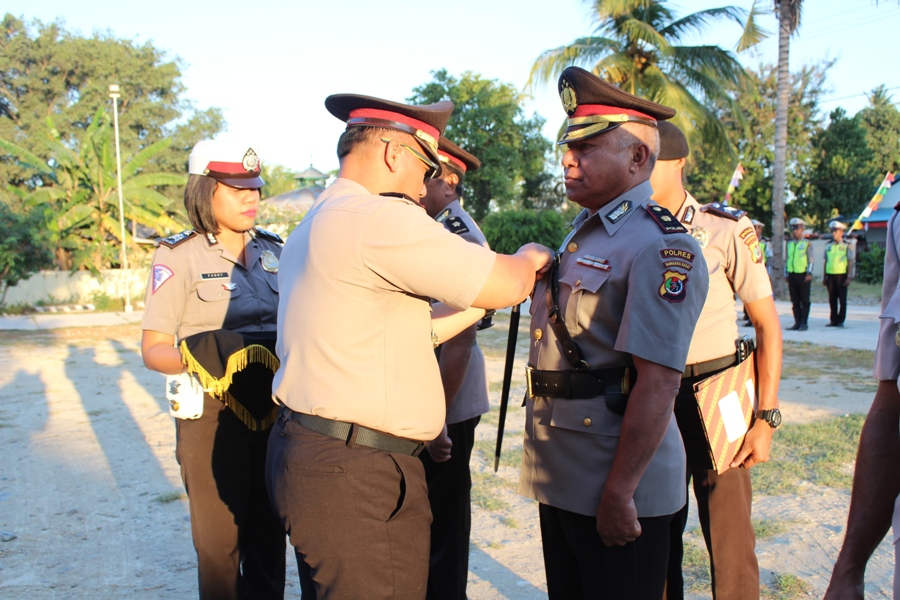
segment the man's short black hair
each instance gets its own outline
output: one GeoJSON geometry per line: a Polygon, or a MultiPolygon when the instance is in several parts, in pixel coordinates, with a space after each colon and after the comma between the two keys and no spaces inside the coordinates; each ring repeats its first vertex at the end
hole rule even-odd
{"type": "Polygon", "coordinates": [[[219,231],[219,227],[212,208],[212,198],[218,183],[213,177],[191,174],[184,191],[184,205],[189,219],[195,231],[202,234],[211,233],[216,235],[219,231]]]}
{"type": "Polygon", "coordinates": [[[339,139],[337,147],[337,156],[340,161],[349,154],[356,146],[374,141],[387,135],[393,137],[400,132],[392,129],[379,127],[356,126],[346,129],[339,139]]]}

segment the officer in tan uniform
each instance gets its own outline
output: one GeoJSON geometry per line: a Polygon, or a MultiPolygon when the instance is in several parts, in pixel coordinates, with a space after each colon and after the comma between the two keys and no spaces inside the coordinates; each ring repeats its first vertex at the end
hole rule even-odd
{"type": "Polygon", "coordinates": [[[900,230],[899,203],[888,223],[885,256],[879,336],[875,354],[874,375],[878,386],[861,434],[853,482],[846,534],[824,600],[863,600],[866,565],[874,550],[881,542],[891,525],[893,513],[893,543],[895,547],[894,600],[900,599],[900,456],[900,341],[900,230]]]}
{"type": "MultiPolygon", "coordinates": [[[[469,463],[475,438],[475,429],[482,415],[489,410],[488,386],[484,356],[476,341],[476,330],[481,327],[481,323],[473,325],[440,346],[439,363],[447,413],[443,431],[420,456],[424,464],[432,513],[430,562],[427,599],[466,599],[471,521],[471,477],[469,463]]],[[[427,194],[422,200],[427,214],[453,233],[472,243],[488,248],[487,240],[475,222],[461,206],[460,195],[465,176],[481,167],[479,159],[442,136],[438,150],[442,166],[442,174],[426,184],[427,194]]]]}
{"type": "MultiPolygon", "coordinates": [[[[149,368],[172,376],[186,370],[177,343],[195,334],[222,329],[241,334],[273,334],[279,300],[277,274],[282,245],[280,237],[254,226],[262,184],[260,159],[256,151],[246,144],[222,141],[199,141],[189,157],[189,176],[183,203],[194,228],[161,240],[152,262],[142,325],[142,357],[149,368]]],[[[176,421],[176,455],[189,500],[192,534],[197,556],[199,598],[204,599],[282,598],[285,584],[284,531],[270,504],[264,482],[266,448],[272,421],[261,422],[201,390],[197,397],[198,411],[176,421]]],[[[253,386],[271,386],[271,376],[265,381],[253,380],[253,386]]],[[[261,399],[265,404],[268,388],[261,399]]]]}
{"type": "MultiPolygon", "coordinates": [[[[773,429],[781,423],[777,397],[781,370],[782,340],[780,324],[765,266],[765,256],[752,223],[745,212],[715,203],[701,206],[683,187],[683,170],[689,150],[686,138],[676,126],[665,122],[659,124],[661,143],[660,158],[652,174],[653,199],[676,215],[701,247],[709,272],[709,291],[694,333],[675,406],[675,413],[683,439],[688,463],[688,479],[692,477],[700,522],[710,555],[714,598],[726,600],[759,599],[759,574],[751,516],[752,495],[749,467],[768,460],[773,429]],[[718,475],[711,461],[709,446],[694,393],[694,385],[736,364],[747,355],[737,352],[738,328],[736,316],[735,294],[743,301],[756,332],[758,373],[759,411],[731,468],[718,475]]],[[[688,513],[687,504],[673,524],[667,599],[683,598],[682,563],[682,536],[688,513]]]]}
{"type": "Polygon", "coordinates": [[[498,255],[451,232],[428,216],[417,200],[425,194],[425,183],[440,173],[438,141],[452,110],[452,102],[412,106],[359,95],[329,95],[324,106],[348,125],[336,148],[341,165],[337,180],[322,193],[285,245],[279,272],[278,353],[281,363],[272,388],[282,407],[270,438],[267,479],[271,498],[294,545],[309,566],[320,598],[425,598],[428,564],[430,514],[424,470],[417,453],[443,430],[446,404],[433,347],[483,318],[485,310],[520,303],[531,291],[538,272],[547,267],[553,254],[545,247],[529,243],[513,256],[498,255]]]}
{"type": "Polygon", "coordinates": [[[698,244],[669,212],[650,200],[649,178],[659,150],[657,123],[675,115],[672,109],[632,96],[582,69],[569,66],[559,78],[560,97],[569,116],[568,127],[558,143],[568,145],[563,160],[567,198],[584,207],[562,247],[558,265],[537,286],[533,295],[524,455],[519,492],[538,501],[549,597],[555,599],[599,598],[660,599],[665,586],[670,522],[686,500],[684,451],[672,411],[690,341],[707,290],[708,274],[698,244]]]}

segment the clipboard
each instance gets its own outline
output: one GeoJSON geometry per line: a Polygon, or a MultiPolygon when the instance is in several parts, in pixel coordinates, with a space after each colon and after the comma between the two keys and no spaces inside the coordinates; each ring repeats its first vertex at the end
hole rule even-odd
{"type": "Polygon", "coordinates": [[[731,462],[742,446],[746,433],[751,425],[758,401],[756,385],[757,378],[755,352],[739,364],[695,384],[694,391],[707,440],[714,469],[720,474],[727,470],[731,462]]]}

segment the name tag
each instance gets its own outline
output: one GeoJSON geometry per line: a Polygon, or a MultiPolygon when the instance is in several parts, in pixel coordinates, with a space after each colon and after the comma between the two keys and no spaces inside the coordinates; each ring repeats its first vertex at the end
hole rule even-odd
{"type": "Polygon", "coordinates": [[[207,273],[201,274],[201,279],[206,280],[211,279],[228,278],[230,274],[223,272],[218,273],[207,273]]]}

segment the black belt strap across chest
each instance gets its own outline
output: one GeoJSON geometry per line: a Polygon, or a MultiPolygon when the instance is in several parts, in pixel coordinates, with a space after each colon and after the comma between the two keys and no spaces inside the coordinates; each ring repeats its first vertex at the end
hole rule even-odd
{"type": "Polygon", "coordinates": [[[577,371],[585,371],[590,369],[580,349],[567,329],[558,304],[560,255],[556,253],[550,270],[546,298],[550,325],[562,347],[564,355],[572,367],[577,371]]]}
{"type": "Polygon", "coordinates": [[[355,424],[331,419],[327,419],[313,415],[293,411],[285,407],[285,415],[306,428],[321,434],[345,441],[348,445],[353,444],[364,446],[387,452],[416,456],[424,449],[424,443],[391,435],[355,424]]]}

